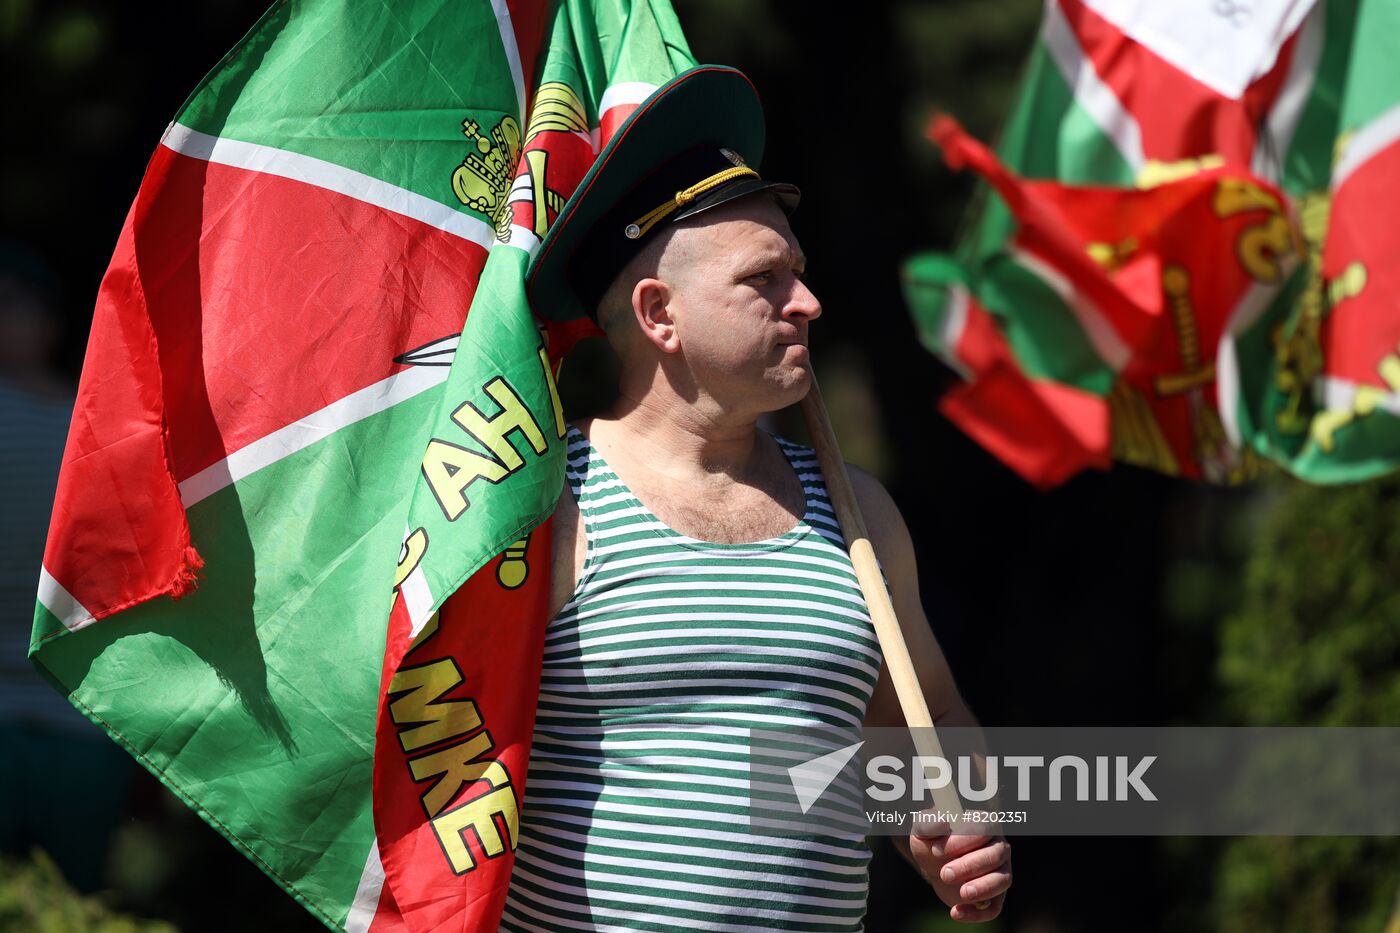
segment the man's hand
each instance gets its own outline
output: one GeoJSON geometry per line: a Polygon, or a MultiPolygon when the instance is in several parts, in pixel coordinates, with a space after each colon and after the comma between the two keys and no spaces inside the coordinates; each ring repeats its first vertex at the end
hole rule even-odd
{"type": "Polygon", "coordinates": [[[972,923],[988,921],[999,915],[1012,880],[1009,843],[1002,836],[949,835],[946,827],[934,824],[920,829],[918,833],[943,833],[931,835],[910,834],[909,843],[910,855],[915,866],[930,884],[939,898],[951,908],[950,915],[955,921],[972,923]]]}
{"type": "MultiPolygon", "coordinates": [[[[930,714],[937,726],[977,728],[977,723],[958,693],[950,670],[925,615],[918,592],[918,575],[912,539],[897,507],[883,486],[867,473],[848,465],[852,483],[871,536],[871,542],[890,582],[891,598],[930,714]]],[[[983,922],[999,916],[1011,881],[1010,846],[1001,836],[948,835],[948,827],[932,821],[920,825],[921,835],[891,839],[898,851],[915,866],[950,910],[952,918],[961,922],[983,922]]],[[[865,726],[907,726],[903,710],[888,670],[882,669],[866,713],[865,726]]]]}

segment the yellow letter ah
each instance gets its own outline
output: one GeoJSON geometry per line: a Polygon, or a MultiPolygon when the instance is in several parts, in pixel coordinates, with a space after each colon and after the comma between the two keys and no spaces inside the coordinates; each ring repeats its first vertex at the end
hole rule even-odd
{"type": "Polygon", "coordinates": [[[452,413],[453,420],[477,441],[489,449],[495,457],[511,473],[522,465],[523,461],[518,452],[508,439],[510,432],[520,430],[538,455],[542,455],[547,448],[544,436],[533,416],[513,388],[502,377],[495,377],[485,387],[485,391],[500,407],[500,412],[489,419],[478,409],[469,402],[465,402],[452,413]]]}
{"type": "Polygon", "coordinates": [[[496,484],[512,472],[490,457],[435,439],[429,442],[423,465],[423,473],[446,518],[453,522],[471,505],[465,494],[466,488],[480,478],[496,484]]]}

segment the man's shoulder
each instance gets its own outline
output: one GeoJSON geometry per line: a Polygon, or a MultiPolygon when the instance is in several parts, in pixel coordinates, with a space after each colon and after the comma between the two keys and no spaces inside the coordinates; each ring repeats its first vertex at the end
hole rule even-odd
{"type": "Polygon", "coordinates": [[[846,463],[847,472],[873,548],[881,562],[888,571],[891,567],[910,566],[914,559],[914,550],[911,536],[898,505],[880,480],[860,467],[846,463]]]}
{"type": "Polygon", "coordinates": [[[872,474],[860,467],[847,462],[846,467],[854,493],[868,524],[877,517],[902,519],[898,506],[882,482],[872,474]]]}
{"type": "MultiPolygon", "coordinates": [[[[886,524],[893,522],[903,523],[903,518],[896,503],[882,482],[867,470],[847,461],[845,465],[855,497],[868,526],[873,523],[886,524]]],[[[771,437],[780,447],[784,447],[791,453],[817,460],[817,452],[810,446],[770,433],[771,437]]],[[[823,479],[829,496],[833,493],[833,484],[823,471],[823,479]]]]}

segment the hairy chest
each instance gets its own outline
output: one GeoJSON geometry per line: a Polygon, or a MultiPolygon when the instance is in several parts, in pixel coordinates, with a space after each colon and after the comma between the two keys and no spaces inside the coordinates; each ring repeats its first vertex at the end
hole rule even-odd
{"type": "Polygon", "coordinates": [[[805,512],[802,488],[794,483],[794,489],[768,489],[735,485],[725,488],[683,488],[656,486],[633,487],[633,492],[656,517],[670,528],[686,536],[719,543],[737,543],[759,541],[781,536],[793,528],[805,512]]]}
{"type": "MultiPolygon", "coordinates": [[[[688,495],[658,487],[641,494],[631,491],[654,516],[674,531],[699,540],[728,544],[761,541],[781,536],[792,530],[805,513],[805,494],[799,484],[794,493],[780,493],[776,496],[751,489],[735,489],[728,494],[715,495],[713,490],[696,490],[688,495]]],[[[587,532],[584,518],[569,490],[565,488],[555,515],[551,587],[550,618],[557,615],[577,586],[587,554],[587,532]]]]}

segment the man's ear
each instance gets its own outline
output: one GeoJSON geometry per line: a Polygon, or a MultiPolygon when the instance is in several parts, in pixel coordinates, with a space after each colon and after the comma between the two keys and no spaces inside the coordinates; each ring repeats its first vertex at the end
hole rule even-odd
{"type": "Polygon", "coordinates": [[[643,278],[636,283],[632,292],[632,307],[643,337],[663,353],[678,353],[680,345],[674,319],[670,309],[672,294],[670,287],[664,282],[655,278],[643,278]]]}

